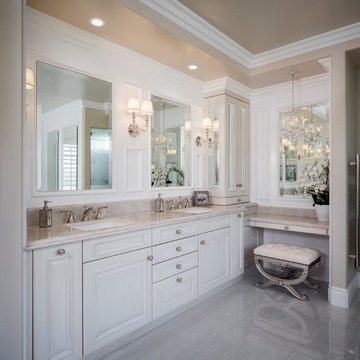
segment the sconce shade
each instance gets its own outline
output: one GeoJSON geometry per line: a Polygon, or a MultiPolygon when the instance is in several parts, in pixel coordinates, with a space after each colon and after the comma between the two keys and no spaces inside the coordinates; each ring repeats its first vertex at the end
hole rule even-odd
{"type": "Polygon", "coordinates": [[[32,69],[31,69],[27,67],[26,70],[26,89],[29,90],[34,88],[34,77],[32,69]]]}
{"type": "Polygon", "coordinates": [[[207,117],[206,117],[202,119],[202,129],[210,129],[212,126],[212,122],[211,118],[207,117]]]}
{"type": "Polygon", "coordinates": [[[214,120],[213,125],[213,130],[215,131],[219,131],[219,120],[214,120]]]}
{"type": "Polygon", "coordinates": [[[140,111],[140,103],[138,99],[136,98],[130,98],[128,101],[128,112],[130,113],[134,112],[135,113],[139,113],[140,111]]]}
{"type": "Polygon", "coordinates": [[[141,112],[148,115],[152,115],[153,113],[153,106],[152,101],[148,101],[144,100],[141,105],[141,112]]]}
{"type": "Polygon", "coordinates": [[[191,131],[191,121],[187,120],[186,122],[185,120],[185,131],[191,131]]]}

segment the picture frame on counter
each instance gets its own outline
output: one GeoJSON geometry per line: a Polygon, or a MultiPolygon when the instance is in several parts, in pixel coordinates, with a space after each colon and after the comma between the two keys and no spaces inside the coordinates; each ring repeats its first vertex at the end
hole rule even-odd
{"type": "Polygon", "coordinates": [[[193,195],[194,201],[194,206],[201,206],[205,207],[206,206],[210,206],[210,198],[209,191],[194,191],[194,197],[193,195]]]}

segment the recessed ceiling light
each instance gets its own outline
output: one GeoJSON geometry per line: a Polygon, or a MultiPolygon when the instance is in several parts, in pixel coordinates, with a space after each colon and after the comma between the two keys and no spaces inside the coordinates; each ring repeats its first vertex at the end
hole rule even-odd
{"type": "Polygon", "coordinates": [[[94,17],[90,19],[89,20],[90,24],[97,27],[101,27],[104,26],[105,22],[103,19],[95,17],[94,17]]]}
{"type": "Polygon", "coordinates": [[[188,69],[193,70],[194,70],[198,69],[198,65],[194,64],[192,64],[188,66],[188,69]]]}

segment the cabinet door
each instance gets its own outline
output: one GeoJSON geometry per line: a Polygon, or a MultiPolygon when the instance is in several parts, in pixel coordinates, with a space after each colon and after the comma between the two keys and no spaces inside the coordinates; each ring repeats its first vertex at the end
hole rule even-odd
{"type": "Polygon", "coordinates": [[[231,215],[231,279],[242,274],[244,270],[244,254],[243,231],[243,213],[239,211],[239,213],[231,215]]]}
{"type": "Polygon", "coordinates": [[[84,316],[84,354],[88,354],[142,326],[151,320],[151,294],[152,282],[151,275],[152,265],[148,258],[151,254],[151,249],[144,249],[84,264],[83,288],[84,316]]]}
{"type": "Polygon", "coordinates": [[[200,295],[216,287],[229,280],[230,280],[230,227],[199,235],[199,240],[200,244],[199,249],[199,293],[200,295]]]}
{"type": "Polygon", "coordinates": [[[81,243],[76,243],[58,247],[53,247],[36,250],[33,253],[33,299],[34,349],[34,359],[39,360],[60,359],[73,360],[82,358],[82,272],[81,243]]]}

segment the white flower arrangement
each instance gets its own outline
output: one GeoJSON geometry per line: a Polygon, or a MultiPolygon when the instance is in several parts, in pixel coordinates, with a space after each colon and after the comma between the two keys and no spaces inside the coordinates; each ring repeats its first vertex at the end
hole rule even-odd
{"type": "Polygon", "coordinates": [[[168,170],[156,164],[155,163],[152,167],[152,186],[155,187],[162,187],[166,186],[166,182],[168,174],[168,170]]]}
{"type": "Polygon", "coordinates": [[[329,205],[329,158],[328,153],[325,158],[320,158],[315,160],[313,164],[310,163],[305,166],[303,173],[298,182],[298,187],[303,194],[311,194],[315,204],[322,205],[329,205]]]}

